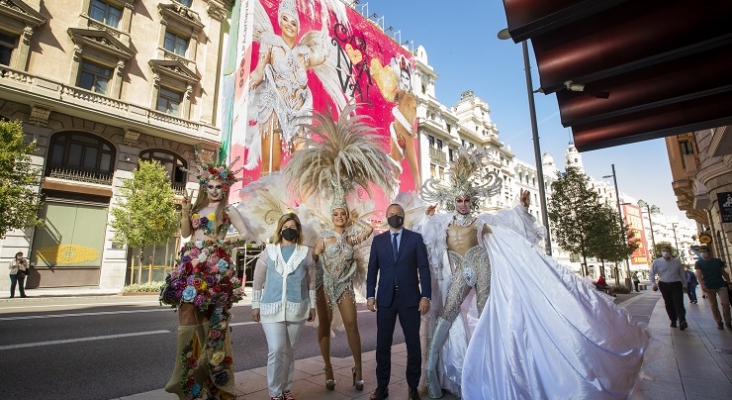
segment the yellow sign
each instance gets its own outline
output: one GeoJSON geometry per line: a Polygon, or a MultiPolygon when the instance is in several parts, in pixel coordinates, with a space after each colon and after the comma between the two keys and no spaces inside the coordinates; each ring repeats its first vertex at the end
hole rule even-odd
{"type": "Polygon", "coordinates": [[[712,237],[709,235],[707,234],[703,234],[699,236],[699,242],[702,244],[710,244],[712,241],[712,237]]]}
{"type": "Polygon", "coordinates": [[[71,244],[62,245],[40,248],[37,252],[38,258],[42,259],[49,263],[59,265],[70,265],[79,264],[96,260],[99,258],[99,251],[94,248],[71,244]]]}

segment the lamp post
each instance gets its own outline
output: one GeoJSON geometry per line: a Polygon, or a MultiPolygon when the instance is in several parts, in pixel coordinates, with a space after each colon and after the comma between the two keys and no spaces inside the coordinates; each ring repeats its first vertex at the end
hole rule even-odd
{"type": "Polygon", "coordinates": [[[681,254],[681,249],[679,248],[676,231],[676,226],[679,224],[677,223],[671,223],[674,236],[675,246],[676,244],[676,249],[678,253],[677,255],[679,259],[682,259],[681,254]]]}
{"type": "MultiPolygon", "coordinates": [[[[612,175],[603,176],[603,178],[607,178],[612,177],[613,179],[614,187],[616,195],[616,199],[617,207],[619,215],[622,238],[623,244],[628,244],[625,226],[622,213],[621,204],[619,196],[619,191],[617,182],[617,178],[615,169],[614,164],[611,164],[612,171],[612,175]]],[[[625,257],[626,271],[626,276],[625,280],[626,286],[630,289],[632,288],[631,284],[632,284],[630,277],[630,264],[627,256],[625,257]]],[[[616,276],[617,279],[617,273],[616,276]]]]}
{"type": "MultiPolygon", "coordinates": [[[[542,159],[539,140],[533,91],[533,86],[530,68],[529,54],[528,50],[527,41],[522,41],[522,48],[529,107],[535,157],[535,161],[539,186],[539,194],[542,217],[542,223],[546,228],[545,251],[548,256],[552,255],[550,226],[549,226],[547,209],[542,159]]],[[[511,38],[510,33],[507,29],[502,29],[497,35],[500,40],[506,40],[511,38]]]]}
{"type": "Polygon", "coordinates": [[[657,206],[653,205],[652,206],[640,199],[637,204],[641,207],[646,209],[648,213],[652,243],[653,257],[655,257],[655,246],[656,246],[655,242],[653,226],[652,219],[652,213],[657,213],[661,211],[657,206]]]}

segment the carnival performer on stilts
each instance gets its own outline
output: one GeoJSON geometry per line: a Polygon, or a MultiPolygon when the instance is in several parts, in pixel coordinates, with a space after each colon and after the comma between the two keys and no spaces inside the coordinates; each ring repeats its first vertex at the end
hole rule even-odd
{"type": "Polygon", "coordinates": [[[177,394],[180,400],[201,399],[235,399],[233,361],[232,357],[230,321],[231,317],[230,307],[241,299],[244,293],[240,281],[235,274],[235,265],[231,259],[231,249],[242,245],[241,241],[234,243],[224,241],[231,224],[245,241],[250,238],[250,230],[246,221],[236,209],[228,207],[229,188],[239,179],[235,177],[241,170],[232,170],[232,166],[205,163],[197,168],[201,171],[196,175],[201,185],[196,202],[191,206],[191,194],[186,193],[183,198],[181,220],[181,237],[191,237],[183,246],[175,269],[167,276],[160,295],[161,303],[169,305],[177,311],[179,316],[178,341],[173,374],[165,387],[166,392],[177,394]]]}
{"type": "Polygon", "coordinates": [[[435,206],[426,209],[427,217],[417,223],[430,252],[430,261],[438,278],[441,310],[433,326],[426,367],[429,397],[440,398],[444,388],[463,398],[472,400],[491,399],[499,400],[557,398],[576,399],[625,399],[632,388],[641,364],[648,337],[625,309],[619,307],[569,270],[544,254],[536,245],[546,232],[528,211],[530,193],[521,190],[519,206],[494,213],[475,215],[480,206],[481,198],[500,193],[501,182],[496,173],[485,173],[483,150],[461,151],[451,170],[450,187],[441,186],[437,181],[427,181],[420,192],[424,200],[446,206],[450,213],[435,215],[435,206]],[[470,296],[474,286],[475,302],[470,296]]]}
{"type": "Polygon", "coordinates": [[[385,153],[374,128],[366,123],[366,117],[355,115],[356,105],[349,105],[341,112],[337,121],[327,114],[314,114],[315,125],[310,128],[310,138],[307,148],[294,154],[284,171],[287,181],[300,198],[312,203],[314,198],[322,199],[320,208],[326,208],[330,218],[329,225],[318,237],[313,254],[318,264],[317,283],[318,339],[325,366],[325,387],[333,391],[336,383],[330,358],[330,341],[334,310],[340,313],[354,361],[354,366],[351,370],[352,385],[356,390],[363,391],[364,384],[362,372],[361,344],[357,321],[356,294],[363,286],[366,274],[366,263],[353,248],[371,236],[373,230],[369,222],[358,219],[355,211],[348,206],[347,197],[352,197],[359,188],[371,195],[371,186],[376,186],[387,194],[396,183],[393,177],[393,163],[385,153]]]}

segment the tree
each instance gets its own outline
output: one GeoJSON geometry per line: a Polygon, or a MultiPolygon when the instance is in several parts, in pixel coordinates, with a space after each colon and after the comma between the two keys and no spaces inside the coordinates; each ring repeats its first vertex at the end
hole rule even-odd
{"type": "Polygon", "coordinates": [[[652,258],[656,258],[661,257],[661,249],[665,247],[669,248],[673,257],[678,257],[679,255],[678,249],[675,248],[670,242],[662,241],[661,242],[657,242],[654,249],[653,250],[652,258]]]}
{"type": "MultiPolygon", "coordinates": [[[[639,242],[630,226],[626,225],[621,228],[626,230],[624,236],[619,223],[620,218],[617,212],[607,205],[601,205],[593,219],[594,222],[589,240],[590,254],[602,262],[603,270],[606,261],[616,263],[616,264],[624,261],[639,247],[639,242]]],[[[616,285],[620,285],[617,270],[615,275],[616,285]]]]}
{"type": "Polygon", "coordinates": [[[601,206],[598,194],[590,189],[588,177],[578,169],[570,166],[552,185],[553,194],[550,199],[548,216],[551,222],[556,242],[562,249],[582,256],[583,264],[583,275],[587,275],[587,257],[591,255],[590,239],[596,226],[595,219],[601,206]]]}
{"type": "Polygon", "coordinates": [[[0,121],[0,239],[4,238],[9,231],[15,229],[22,229],[32,226],[42,226],[43,222],[37,216],[41,206],[41,195],[38,189],[41,177],[40,170],[32,167],[30,156],[35,148],[35,142],[25,143],[22,125],[19,121],[0,121]]]}
{"type": "MultiPolygon", "coordinates": [[[[151,245],[162,244],[175,235],[178,228],[178,218],[173,200],[175,195],[169,180],[169,175],[162,165],[156,161],[141,161],[138,167],[133,172],[132,178],[124,180],[118,195],[118,205],[112,209],[113,220],[110,224],[115,231],[113,241],[120,244],[124,244],[131,248],[138,248],[140,257],[143,248],[151,245]]],[[[140,262],[138,277],[138,283],[141,283],[141,275],[142,267],[140,262]]],[[[148,272],[148,280],[152,279],[152,264],[148,272]]]]}

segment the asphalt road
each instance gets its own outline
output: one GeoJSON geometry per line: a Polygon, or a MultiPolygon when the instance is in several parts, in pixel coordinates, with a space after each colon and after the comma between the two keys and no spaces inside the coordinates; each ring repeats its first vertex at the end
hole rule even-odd
{"type": "MultiPolygon", "coordinates": [[[[177,330],[177,315],[169,309],[158,306],[156,298],[86,298],[42,299],[20,303],[3,303],[0,308],[0,398],[19,400],[104,400],[162,388],[168,380],[173,369],[177,330]]],[[[249,320],[250,306],[233,307],[233,347],[236,372],[266,366],[267,346],[261,326],[249,320]]],[[[376,334],[375,313],[368,312],[364,306],[359,306],[359,324],[364,352],[374,350],[376,334]]],[[[296,349],[296,359],[319,355],[315,328],[306,326],[303,330],[296,349]]],[[[339,332],[332,342],[331,353],[339,358],[351,355],[344,332],[339,332]]],[[[394,343],[404,342],[398,327],[394,343]]]]}

